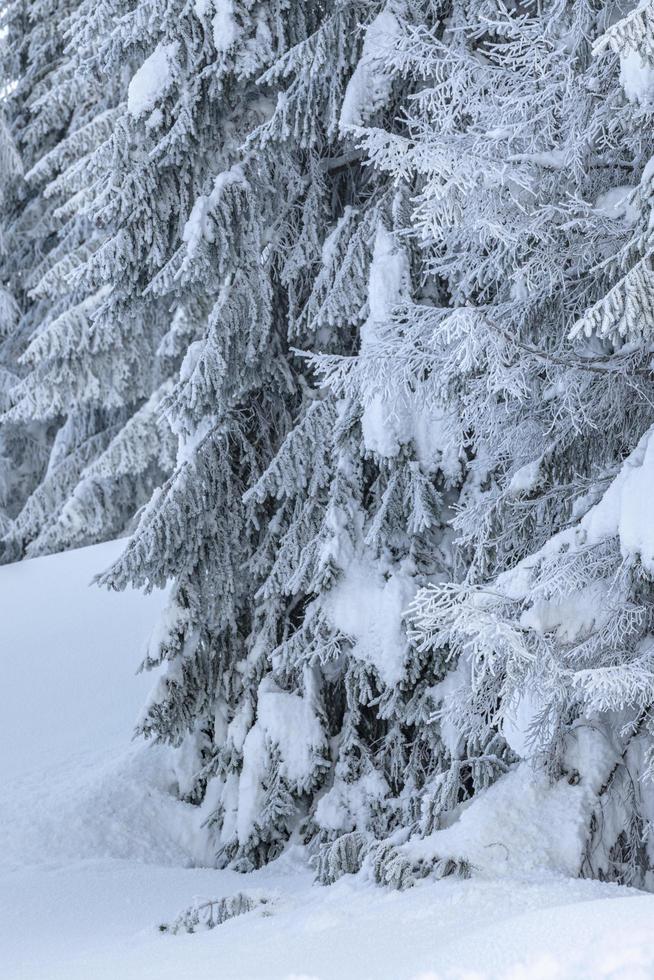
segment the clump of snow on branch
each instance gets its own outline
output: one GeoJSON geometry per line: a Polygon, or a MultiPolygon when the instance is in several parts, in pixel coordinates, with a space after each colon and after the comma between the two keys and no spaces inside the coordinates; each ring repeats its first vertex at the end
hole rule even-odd
{"type": "Polygon", "coordinates": [[[319,720],[307,698],[282,691],[271,677],[265,677],[259,686],[257,704],[256,722],[249,730],[243,742],[243,767],[238,789],[237,835],[241,843],[246,842],[251,833],[261,808],[264,795],[263,779],[269,769],[271,751],[279,753],[279,772],[289,785],[301,792],[309,788],[315,773],[316,757],[326,750],[326,738],[319,720]]]}
{"type": "MultiPolygon", "coordinates": [[[[395,457],[403,445],[413,442],[420,462],[428,472],[438,466],[454,479],[460,470],[457,452],[448,447],[446,410],[426,403],[419,391],[409,391],[407,387],[398,386],[392,389],[387,386],[382,391],[372,387],[363,391],[364,409],[361,421],[364,444],[367,449],[383,457],[395,457]]],[[[369,277],[368,292],[369,316],[361,328],[361,361],[383,355],[385,342],[393,328],[394,311],[410,300],[410,273],[407,252],[381,222],[377,228],[369,277]]]]}
{"type": "Polygon", "coordinates": [[[403,615],[415,593],[415,580],[408,571],[404,573],[400,570],[384,572],[377,564],[360,559],[354,559],[345,570],[324,601],[328,617],[337,629],[352,640],[352,655],[374,666],[389,686],[396,684],[402,676],[407,649],[406,638],[403,628],[403,615]]]}
{"type": "Polygon", "coordinates": [[[315,812],[315,820],[318,826],[324,830],[336,832],[349,832],[360,826],[365,826],[370,808],[376,802],[383,800],[389,791],[388,783],[378,771],[371,771],[351,783],[337,777],[332,786],[319,800],[315,812]]]}
{"type": "Polygon", "coordinates": [[[238,26],[235,17],[234,4],[233,0],[214,0],[215,14],[212,23],[214,46],[219,53],[225,53],[236,44],[239,34],[238,26]]]}
{"type": "Polygon", "coordinates": [[[226,171],[222,172],[216,176],[211,192],[207,195],[201,195],[196,199],[183,231],[182,238],[186,245],[188,259],[192,259],[202,241],[212,243],[215,239],[211,217],[219,206],[226,191],[236,185],[246,186],[246,182],[244,172],[241,166],[236,165],[226,171]]]}
{"type": "Polygon", "coordinates": [[[397,17],[393,9],[394,5],[390,1],[366,28],[362,54],[353,74],[348,83],[342,105],[340,116],[340,129],[362,126],[387,100],[393,83],[393,73],[388,66],[388,57],[395,41],[401,32],[397,17]]]}
{"type": "Polygon", "coordinates": [[[652,40],[654,29],[654,6],[650,0],[642,0],[624,17],[616,22],[595,44],[594,50],[597,55],[610,46],[620,57],[620,81],[628,99],[645,107],[650,106],[654,97],[654,47],[652,40]]]}
{"type": "Polygon", "coordinates": [[[162,98],[172,85],[176,63],[176,58],[179,48],[179,42],[175,41],[167,44],[159,44],[134,75],[129,83],[127,104],[129,113],[134,117],[138,117],[154,109],[158,100],[162,98]]]}

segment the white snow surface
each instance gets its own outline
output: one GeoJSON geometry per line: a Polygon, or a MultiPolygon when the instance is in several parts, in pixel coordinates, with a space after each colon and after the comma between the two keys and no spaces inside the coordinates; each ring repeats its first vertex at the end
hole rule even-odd
{"type": "MultiPolygon", "coordinates": [[[[471,879],[425,880],[403,894],[373,886],[364,875],[345,877],[327,889],[314,885],[304,852],[295,845],[274,865],[250,875],[189,866],[203,859],[194,848],[194,809],[176,801],[174,767],[167,751],[129,744],[132,724],[152,680],[132,674],[166,597],[108,593],[87,585],[92,575],[110,564],[123,546],[117,542],[0,568],[0,660],[0,980],[330,980],[592,980],[643,980],[654,977],[654,950],[651,943],[654,897],[628,889],[566,877],[578,856],[577,820],[583,815],[585,786],[546,786],[524,765],[487,791],[485,804],[465,810],[459,821],[421,846],[465,852],[479,869],[471,879]],[[271,903],[209,931],[177,935],[160,934],[158,928],[199,897],[215,898],[241,891],[269,895],[271,903]]],[[[289,719],[300,710],[292,704],[289,719]]]]}
{"type": "Polygon", "coordinates": [[[95,761],[97,749],[128,748],[133,724],[153,678],[136,673],[154,623],[164,603],[163,592],[146,597],[135,592],[113,593],[90,585],[93,575],[106,569],[118,558],[126,542],[119,541],[0,567],[0,656],[2,683],[0,687],[0,787],[10,780],[59,767],[91,753],[95,761]]]}
{"type": "Polygon", "coordinates": [[[326,745],[326,738],[319,721],[306,698],[280,690],[270,677],[265,677],[259,687],[257,706],[257,723],[280,752],[281,772],[293,785],[302,786],[311,774],[312,766],[312,755],[324,749],[326,745]]]}

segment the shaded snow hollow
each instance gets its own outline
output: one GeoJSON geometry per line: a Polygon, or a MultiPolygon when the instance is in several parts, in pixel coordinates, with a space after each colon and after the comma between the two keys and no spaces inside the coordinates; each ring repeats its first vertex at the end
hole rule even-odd
{"type": "MultiPolygon", "coordinates": [[[[162,595],[110,594],[87,586],[92,574],[108,565],[121,550],[118,542],[0,568],[0,654],[3,684],[0,690],[0,980],[231,980],[482,980],[486,978],[556,980],[643,980],[654,976],[654,951],[651,945],[654,898],[624,888],[566,877],[576,858],[574,830],[584,804],[583,787],[560,786],[552,793],[523,766],[488,790],[486,805],[465,811],[459,822],[420,845],[467,855],[480,869],[472,880],[423,881],[404,894],[380,889],[361,876],[344,878],[329,888],[315,887],[302,850],[291,848],[278,863],[249,876],[189,866],[203,858],[194,847],[194,811],[174,799],[175,771],[167,750],[130,745],[131,728],[151,679],[132,675],[163,602],[162,595]],[[270,896],[265,913],[257,909],[208,932],[164,936],[157,929],[198,897],[215,898],[242,891],[270,896]]],[[[300,707],[289,701],[286,714],[292,721],[300,707]]],[[[261,724],[272,724],[265,704],[261,724]]],[[[271,699],[283,695],[272,689],[263,693],[271,699]]]]}

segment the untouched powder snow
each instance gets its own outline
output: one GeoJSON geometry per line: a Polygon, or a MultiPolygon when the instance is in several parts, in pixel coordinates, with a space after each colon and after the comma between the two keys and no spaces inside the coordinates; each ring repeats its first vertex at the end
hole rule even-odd
{"type": "MultiPolygon", "coordinates": [[[[130,745],[131,727],[152,679],[132,676],[163,603],[163,595],[112,594],[87,586],[92,574],[109,565],[121,549],[119,542],[0,568],[0,654],[2,670],[0,738],[0,980],[282,980],[596,980],[643,980],[654,977],[654,950],[651,943],[654,898],[628,889],[565,877],[577,854],[573,837],[557,842],[557,822],[573,828],[576,800],[581,814],[583,788],[563,785],[553,795],[523,768],[488,791],[486,808],[465,811],[460,821],[422,845],[466,852],[478,869],[471,879],[424,880],[403,894],[376,887],[363,875],[345,877],[329,888],[315,886],[303,850],[293,846],[277,863],[251,875],[193,867],[204,858],[193,849],[195,809],[175,800],[175,770],[167,749],[130,745]],[[268,897],[267,905],[230,920],[211,931],[171,935],[158,930],[195,901],[237,894],[268,897]],[[533,821],[539,841],[537,850],[524,825],[533,821]],[[498,842],[515,845],[509,865],[498,842]]],[[[291,745],[291,732],[274,732],[276,740],[291,745]]],[[[305,708],[289,701],[289,721],[305,708]]],[[[323,817],[328,825],[331,813],[326,796],[323,817]]],[[[295,755],[288,751],[287,766],[295,766],[295,755]]]]}
{"type": "Polygon", "coordinates": [[[0,690],[0,786],[24,772],[48,769],[84,753],[128,746],[134,721],[152,684],[152,677],[135,674],[157,615],[164,605],[164,594],[111,593],[90,585],[92,577],[109,566],[120,554],[125,542],[120,541],[0,567],[0,661],[3,669],[0,690]]]}
{"type": "Polygon", "coordinates": [[[176,778],[167,749],[130,742],[133,726],[154,679],[135,673],[164,600],[163,592],[145,597],[135,592],[111,593],[90,585],[91,578],[117,558],[124,542],[114,542],[0,568],[0,658],[3,682],[0,691],[0,868],[83,859],[112,858],[189,865],[199,856],[190,852],[183,838],[189,811],[170,794],[176,778]]]}

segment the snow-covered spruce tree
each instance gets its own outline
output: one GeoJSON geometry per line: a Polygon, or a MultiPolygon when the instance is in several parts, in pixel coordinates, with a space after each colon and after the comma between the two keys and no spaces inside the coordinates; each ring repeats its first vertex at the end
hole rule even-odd
{"type": "Polygon", "coordinates": [[[168,316],[155,308],[129,324],[132,331],[129,344],[121,344],[120,332],[97,323],[108,289],[104,283],[91,283],[80,274],[105,246],[112,225],[97,218],[107,188],[98,175],[98,160],[105,161],[113,153],[112,135],[129,77],[115,67],[107,53],[109,25],[118,8],[71,0],[53,22],[46,4],[15,4],[11,41],[17,44],[22,30],[25,53],[18,89],[23,115],[22,130],[32,143],[25,155],[27,178],[39,221],[32,230],[39,259],[27,278],[29,323],[23,333],[28,338],[21,359],[23,378],[14,386],[5,425],[25,425],[36,422],[55,431],[44,473],[9,529],[14,552],[33,555],[100,540],[122,532],[138,508],[172,468],[175,445],[169,428],[155,413],[170,370],[178,364],[165,353],[155,357],[157,342],[168,316]]]}
{"type": "MultiPolygon", "coordinates": [[[[411,235],[423,250],[425,270],[447,285],[450,305],[409,305],[396,316],[398,330],[377,347],[392,384],[425,384],[459,409],[460,424],[451,430],[452,445],[465,446],[470,461],[454,527],[469,569],[459,579],[422,590],[414,604],[415,641],[422,652],[447,648],[458,665],[443,715],[468,745],[493,746],[501,736],[554,780],[567,779],[585,821],[586,850],[579,853],[578,872],[652,887],[654,792],[652,785],[654,662],[652,658],[652,544],[646,503],[651,496],[650,439],[652,420],[652,306],[651,238],[653,66],[652,6],[642,6],[612,28],[612,3],[454,4],[443,42],[419,30],[406,37],[405,70],[435,78],[411,103],[406,139],[372,129],[361,136],[371,158],[402,181],[416,181],[411,235]]],[[[331,382],[348,391],[367,382],[367,366],[331,363],[331,382]]]]}
{"type": "MultiPolygon", "coordinates": [[[[47,76],[49,41],[38,28],[32,33],[26,3],[13,2],[0,4],[0,92],[2,96],[2,157],[0,279],[3,296],[0,334],[2,374],[0,411],[5,412],[10,403],[10,392],[22,373],[19,360],[33,326],[32,306],[27,297],[30,276],[41,260],[42,251],[47,248],[47,224],[35,196],[29,192],[22,173],[29,164],[33,143],[26,125],[29,102],[39,78],[47,76]]],[[[0,560],[15,557],[11,542],[5,538],[20,507],[41,476],[47,461],[48,446],[51,432],[31,421],[8,425],[4,417],[0,427],[0,480],[3,516],[0,549],[0,560]]],[[[41,139],[47,140],[47,133],[40,132],[41,139]]]]}
{"type": "MultiPolygon", "coordinates": [[[[16,186],[21,174],[21,165],[15,146],[2,117],[0,115],[0,172],[3,176],[0,192],[0,411],[5,411],[9,401],[9,392],[15,381],[15,355],[13,342],[14,334],[19,318],[19,310],[15,295],[17,287],[14,280],[13,269],[9,268],[9,251],[11,247],[10,215],[16,186]]],[[[0,538],[5,536],[21,495],[16,473],[22,468],[26,441],[4,428],[0,428],[0,538]]]]}
{"type": "Polygon", "coordinates": [[[177,470],[150,503],[122,559],[101,580],[112,587],[160,585],[174,577],[172,600],[144,665],[163,669],[139,726],[141,733],[180,746],[179,793],[201,807],[214,860],[245,870],[275,857],[293,833],[322,844],[320,872],[323,881],[357,868],[373,847],[378,877],[407,884],[411,870],[377,845],[391,834],[416,826],[436,827],[441,811],[504,765],[500,757],[470,773],[431,717],[441,696],[445,657],[409,648],[402,613],[418,586],[442,576],[450,561],[443,520],[462,472],[458,452],[443,454],[440,439],[444,418],[411,398],[389,398],[381,391],[339,400],[313,383],[313,367],[296,349],[347,354],[373,347],[394,307],[412,296],[411,254],[392,237],[408,213],[406,196],[368,166],[352,137],[352,127],[369,121],[392,125],[408,83],[383,61],[408,24],[437,28],[438,4],[418,2],[221,3],[169,4],[165,18],[150,19],[149,57],[130,84],[135,119],[152,131],[153,148],[142,163],[175,189],[160,197],[168,226],[184,229],[173,255],[149,248],[139,268],[145,290],[208,306],[206,328],[188,348],[179,380],[164,409],[181,440],[177,470]],[[176,152],[176,138],[191,129],[193,154],[176,152]],[[432,778],[445,769],[449,777],[436,785],[432,778]]]}

